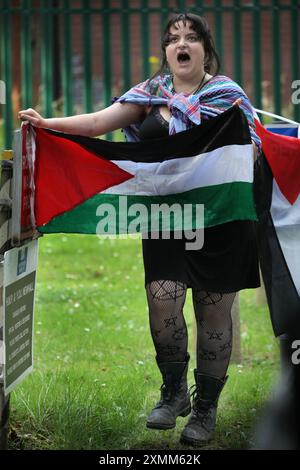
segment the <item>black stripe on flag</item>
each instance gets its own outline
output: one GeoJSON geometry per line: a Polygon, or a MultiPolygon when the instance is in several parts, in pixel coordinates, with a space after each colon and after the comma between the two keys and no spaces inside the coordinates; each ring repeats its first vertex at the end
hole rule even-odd
{"type": "Polygon", "coordinates": [[[76,135],[63,133],[46,129],[46,131],[59,137],[71,140],[86,148],[95,154],[105,159],[118,161],[129,160],[136,162],[160,162],[171,159],[189,157],[203,153],[212,151],[218,148],[230,145],[243,145],[251,143],[251,136],[247,120],[242,110],[237,106],[233,106],[218,116],[204,122],[200,125],[174,135],[140,142],[111,142],[100,139],[87,137],[76,135]],[[187,140],[189,143],[188,149],[186,144],[187,140]]]}
{"type": "Polygon", "coordinates": [[[260,265],[263,278],[270,312],[273,329],[276,336],[287,333],[291,335],[300,334],[300,298],[291,275],[278,239],[270,212],[272,197],[273,175],[271,170],[263,153],[257,161],[255,165],[254,193],[258,218],[257,229],[257,237],[260,265]]]}

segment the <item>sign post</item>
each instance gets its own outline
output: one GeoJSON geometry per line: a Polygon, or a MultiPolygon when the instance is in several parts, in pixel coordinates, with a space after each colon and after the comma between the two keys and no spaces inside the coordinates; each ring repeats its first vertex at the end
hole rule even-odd
{"type": "Polygon", "coordinates": [[[7,161],[1,162],[0,199],[0,450],[6,449],[9,422],[10,400],[10,393],[33,369],[33,319],[34,299],[39,233],[35,230],[34,209],[34,141],[32,137],[30,125],[26,124],[19,130],[14,132],[13,151],[9,150],[5,151],[3,157],[10,160],[13,155],[13,161],[7,161]]]}

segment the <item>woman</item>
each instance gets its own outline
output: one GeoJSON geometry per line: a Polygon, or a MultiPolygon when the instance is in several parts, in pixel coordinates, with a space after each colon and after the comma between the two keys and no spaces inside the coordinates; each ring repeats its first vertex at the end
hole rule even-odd
{"type": "MultiPolygon", "coordinates": [[[[247,221],[237,221],[206,229],[204,247],[197,251],[186,251],[184,239],[159,240],[143,239],[143,248],[146,290],[149,309],[150,328],[156,352],[156,360],[163,379],[160,399],[147,419],[147,427],[158,429],[169,429],[175,427],[177,416],[186,416],[191,412],[190,398],[187,385],[187,376],[189,357],[187,350],[188,337],[183,311],[187,287],[192,288],[193,301],[197,324],[197,368],[195,372],[195,388],[192,394],[193,401],[191,415],[181,435],[181,441],[188,444],[197,445],[205,443],[212,437],[215,425],[218,398],[227,379],[226,374],[231,354],[232,334],[231,309],[236,292],[241,289],[259,287],[259,278],[257,256],[252,223],[247,221]]],[[[91,136],[102,135],[119,128],[127,128],[127,135],[132,139],[150,139],[184,130],[221,113],[237,102],[245,113],[249,124],[255,154],[260,147],[260,141],[255,132],[252,107],[242,89],[227,77],[218,75],[219,62],[206,21],[201,17],[187,13],[173,16],[166,27],[162,40],[163,61],[160,73],[130,90],[111,106],[95,113],[69,117],[45,119],[32,109],[21,111],[19,115],[21,119],[30,121],[33,125],[70,133],[91,136]]]]}

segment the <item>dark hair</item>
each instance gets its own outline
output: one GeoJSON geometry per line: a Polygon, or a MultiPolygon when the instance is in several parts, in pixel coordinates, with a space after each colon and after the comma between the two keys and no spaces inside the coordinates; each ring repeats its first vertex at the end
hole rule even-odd
{"type": "Polygon", "coordinates": [[[172,26],[181,21],[185,24],[190,21],[191,27],[197,34],[203,45],[205,53],[205,59],[204,68],[205,72],[215,75],[219,73],[220,65],[220,60],[214,46],[214,42],[210,32],[208,24],[205,18],[191,13],[185,13],[173,14],[166,26],[162,36],[161,46],[162,50],[162,61],[160,69],[154,74],[153,78],[168,71],[165,49],[169,43],[169,33],[171,26],[172,26]]]}

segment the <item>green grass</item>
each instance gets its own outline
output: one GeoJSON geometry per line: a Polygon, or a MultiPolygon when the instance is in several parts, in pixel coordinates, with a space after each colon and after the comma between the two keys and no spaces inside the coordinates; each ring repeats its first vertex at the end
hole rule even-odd
{"type": "MultiPolygon", "coordinates": [[[[186,418],[179,418],[177,429],[169,431],[147,430],[144,420],[158,398],[161,379],[155,364],[153,347],[148,326],[148,316],[144,291],[144,283],[140,240],[103,240],[95,236],[51,235],[40,239],[39,263],[35,314],[34,371],[12,394],[10,448],[37,449],[184,449],[178,442],[186,418]]],[[[243,364],[230,366],[229,379],[220,400],[218,423],[215,438],[206,448],[215,449],[240,449],[250,446],[253,425],[273,382],[277,369],[277,348],[266,307],[255,306],[255,291],[246,291],[241,294],[243,364]]],[[[185,310],[190,336],[190,349],[192,360],[190,364],[189,381],[192,385],[192,371],[195,366],[193,320],[190,293],[185,310]]]]}

